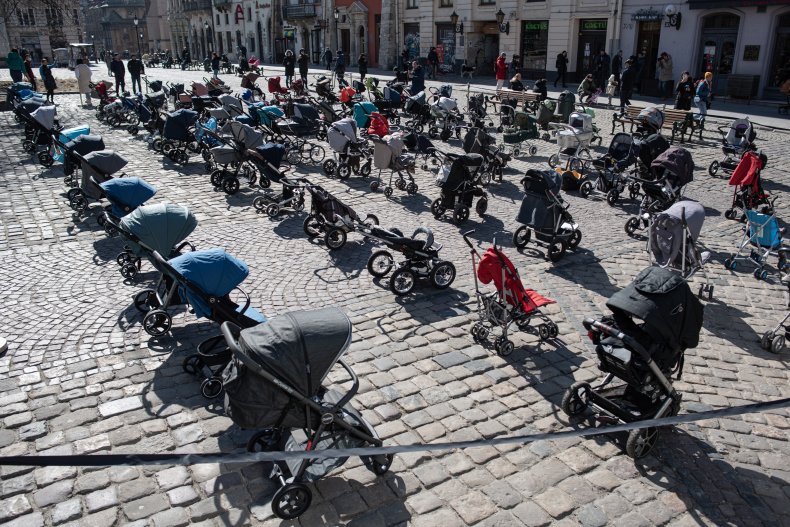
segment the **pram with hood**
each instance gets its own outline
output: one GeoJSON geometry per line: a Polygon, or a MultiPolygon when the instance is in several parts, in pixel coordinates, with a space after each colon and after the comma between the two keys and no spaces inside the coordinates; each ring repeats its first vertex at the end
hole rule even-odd
{"type": "Polygon", "coordinates": [[[51,145],[54,138],[60,132],[62,128],[56,120],[56,106],[40,106],[30,114],[30,128],[26,128],[26,132],[22,144],[23,150],[28,153],[36,155],[38,146],[47,146],[51,145]]]}
{"type": "Polygon", "coordinates": [[[382,170],[390,170],[389,184],[384,185],[384,193],[387,198],[391,197],[394,188],[406,191],[408,195],[415,195],[419,188],[413,177],[416,162],[415,155],[403,152],[405,144],[403,134],[397,132],[380,137],[373,135],[368,137],[374,144],[373,159],[374,166],[379,169],[378,179],[370,184],[371,190],[375,191],[379,189],[382,183],[381,174],[382,170]],[[398,178],[393,185],[393,177],[397,174],[398,178]]]}
{"type": "Polygon", "coordinates": [[[772,209],[771,197],[762,189],[761,178],[761,172],[767,163],[767,156],[762,151],[758,152],[745,152],[729,180],[729,186],[734,187],[731,207],[724,212],[725,218],[733,220],[738,219],[745,222],[745,211],[767,206],[772,209]]]}
{"type": "Polygon", "coordinates": [[[84,156],[92,152],[104,150],[105,146],[102,136],[86,134],[77,137],[65,144],[63,151],[64,158],[62,167],[64,174],[64,183],[68,186],[72,187],[77,185],[80,180],[77,175],[77,171],[81,166],[82,160],[84,156]]]}
{"type": "MultiPolygon", "coordinates": [[[[247,448],[250,452],[271,451],[303,451],[361,447],[375,448],[383,445],[374,429],[350,403],[360,387],[358,377],[342,358],[352,341],[352,326],[347,316],[339,309],[331,307],[317,310],[288,312],[254,328],[242,329],[232,323],[224,323],[221,330],[233,358],[222,374],[222,381],[226,390],[225,409],[234,423],[242,428],[260,430],[248,441],[247,448]],[[349,389],[324,387],[327,376],[337,363],[352,380],[349,389]]],[[[280,519],[292,520],[307,512],[312,499],[312,493],[307,483],[316,481],[334,469],[344,464],[347,458],[295,459],[274,463],[271,477],[281,485],[271,499],[272,512],[280,519]]],[[[380,477],[387,472],[393,460],[393,455],[374,455],[361,457],[364,466],[380,477]]]]}
{"type": "Polygon", "coordinates": [[[276,193],[267,189],[253,200],[253,207],[259,211],[265,211],[270,218],[275,218],[285,209],[290,209],[296,212],[303,211],[305,204],[304,190],[298,181],[287,178],[284,171],[279,168],[285,153],[285,149],[283,145],[272,143],[266,143],[248,152],[250,161],[255,165],[264,177],[271,181],[282,185],[282,193],[276,193]]]}
{"type": "Polygon", "coordinates": [[[65,160],[66,145],[71,141],[81,136],[90,134],[90,126],[84,125],[61,130],[51,135],[51,141],[46,151],[38,152],[37,156],[39,163],[46,167],[51,167],[55,161],[64,162],[65,160]]]}
{"type": "Polygon", "coordinates": [[[484,185],[488,185],[492,181],[498,178],[500,182],[502,181],[504,169],[511,160],[511,156],[505,148],[496,144],[496,138],[483,128],[477,127],[473,127],[468,129],[463,142],[463,149],[466,154],[480,154],[483,158],[483,166],[481,170],[481,180],[484,185]]]}
{"type": "Polygon", "coordinates": [[[168,261],[157,252],[151,252],[151,262],[162,275],[154,289],[148,289],[138,292],[134,297],[134,306],[144,315],[143,328],[150,336],[161,336],[168,332],[172,326],[172,316],[167,310],[178,305],[189,304],[197,318],[204,317],[219,324],[228,321],[243,327],[251,327],[266,321],[266,318],[250,306],[250,296],[239,287],[250,272],[246,264],[221,249],[210,249],[188,252],[168,261]],[[239,304],[232,300],[230,294],[237,289],[243,297],[243,304],[239,304]]]}
{"type": "Polygon", "coordinates": [[[710,258],[710,252],[700,250],[697,244],[705,217],[705,210],[703,205],[695,201],[683,200],[676,203],[663,212],[656,215],[650,226],[648,242],[648,252],[653,262],[660,267],[677,271],[686,280],[691,279],[694,274],[701,270],[706,282],[700,286],[698,293],[700,297],[707,293],[708,299],[712,299],[714,285],[710,284],[705,271],[705,265],[710,258]]]}
{"type": "Polygon", "coordinates": [[[671,147],[669,140],[657,133],[642,137],[634,137],[634,141],[638,152],[635,168],[626,176],[629,195],[630,199],[638,199],[641,187],[640,180],[652,180],[654,176],[651,169],[652,162],[660,155],[671,147]]]}
{"type": "Polygon", "coordinates": [[[337,175],[338,178],[344,180],[349,178],[352,173],[366,177],[370,174],[372,162],[367,140],[359,137],[357,122],[352,118],[344,118],[329,125],[327,132],[327,140],[333,153],[333,158],[325,160],[322,165],[323,173],[330,177],[337,175]]]}
{"type": "Polygon", "coordinates": [[[652,180],[636,179],[639,183],[644,194],[640,206],[638,214],[629,218],[625,224],[625,231],[629,236],[633,236],[637,229],[648,227],[656,214],[665,210],[673,204],[682,196],[683,188],[693,180],[694,163],[691,154],[685,149],[678,147],[672,147],[658,156],[651,164],[652,180]]]}
{"type": "Polygon", "coordinates": [[[593,159],[589,149],[594,135],[592,116],[586,113],[572,112],[567,123],[550,123],[549,127],[554,130],[557,138],[558,152],[549,157],[548,164],[552,169],[564,164],[566,170],[579,169],[584,165],[589,166],[593,159]]]}
{"type": "Polygon", "coordinates": [[[484,162],[483,156],[479,154],[462,154],[444,153],[434,149],[432,154],[442,162],[437,172],[436,185],[441,188],[440,197],[434,200],[431,205],[431,213],[438,219],[444,216],[447,211],[453,211],[453,221],[458,225],[463,224],[469,217],[471,208],[475,197],[479,198],[476,205],[476,211],[480,217],[485,215],[488,203],[487,193],[483,189],[483,183],[481,179],[481,174],[484,162]]]}
{"type": "Polygon", "coordinates": [[[458,112],[457,101],[452,98],[444,96],[439,96],[435,103],[430,105],[430,114],[432,121],[428,128],[428,135],[433,139],[438,138],[445,142],[454,135],[460,139],[463,130],[469,128],[464,124],[463,115],[458,112]]]}
{"type": "Polygon", "coordinates": [[[334,104],[339,102],[337,95],[333,92],[331,83],[331,79],[324,76],[319,76],[316,80],[315,87],[316,93],[320,98],[326,100],[329,104],[334,104]]]}
{"type": "Polygon", "coordinates": [[[350,207],[321,187],[313,184],[306,180],[302,180],[306,183],[305,188],[311,193],[311,210],[303,223],[303,230],[311,240],[322,235],[327,247],[331,250],[339,250],[346,244],[348,232],[358,231],[364,235],[375,226],[379,225],[379,220],[375,215],[369,214],[363,219],[350,207]]]}
{"type": "Polygon", "coordinates": [[[525,192],[516,221],[522,225],[513,233],[513,244],[519,249],[525,248],[532,239],[534,233],[535,243],[547,247],[547,256],[553,262],[559,261],[568,249],[575,250],[582,238],[582,233],[568,210],[569,205],[560,197],[562,177],[554,171],[542,171],[530,169],[521,181],[525,192]]]}
{"type": "Polygon", "coordinates": [[[787,264],[786,258],[788,250],[784,245],[783,235],[785,230],[781,228],[772,203],[768,205],[764,205],[758,209],[748,209],[744,211],[746,224],[744,228],[744,232],[736,253],[725,259],[724,264],[727,269],[736,270],[739,261],[745,261],[755,265],[753,276],[760,281],[768,278],[768,272],[765,268],[768,262],[769,257],[774,256],[778,257],[777,270],[780,273],[786,270],[787,264]],[[748,249],[749,255],[745,254],[748,249]]]}
{"type": "Polygon", "coordinates": [[[378,112],[378,108],[372,103],[364,100],[354,104],[352,113],[354,121],[355,121],[359,130],[366,130],[370,123],[371,116],[374,112],[378,112]]]}
{"type": "Polygon", "coordinates": [[[195,141],[194,132],[194,125],[198,118],[198,113],[192,110],[186,109],[180,109],[168,115],[165,121],[159,147],[157,148],[156,139],[153,144],[154,149],[161,152],[175,162],[183,165],[189,161],[189,155],[187,151],[189,144],[195,141]]]}
{"type": "MultiPolygon", "coordinates": [[[[620,132],[613,137],[606,154],[600,158],[592,160],[592,167],[596,170],[583,178],[579,186],[579,194],[585,199],[595,192],[605,195],[607,203],[611,206],[615,206],[620,196],[624,191],[629,180],[626,173],[638,160],[639,146],[631,134],[620,132]]],[[[567,172],[563,174],[564,184],[567,179],[567,172]]]]}
{"type": "MultiPolygon", "coordinates": [[[[239,176],[244,176],[248,181],[250,186],[255,185],[258,180],[258,174],[254,167],[247,163],[249,157],[248,151],[263,145],[263,134],[251,126],[235,121],[230,121],[221,129],[224,145],[211,148],[210,152],[217,167],[211,174],[211,183],[217,188],[222,188],[227,195],[234,195],[240,188],[239,176]]],[[[260,185],[266,187],[270,185],[269,180],[261,174],[260,185]]]]}
{"type": "Polygon", "coordinates": [[[76,213],[80,215],[86,211],[91,201],[98,201],[105,197],[100,184],[116,177],[123,178],[125,174],[117,174],[128,164],[127,160],[112,150],[97,150],[80,157],[81,171],[80,186],[67,190],[67,197],[70,206],[76,213]]]}
{"type": "Polygon", "coordinates": [[[367,268],[371,275],[378,279],[385,277],[395,267],[389,282],[390,289],[399,296],[407,295],[411,292],[419,279],[426,279],[437,289],[445,289],[451,285],[456,275],[455,267],[451,262],[439,259],[439,255],[442,245],[435,243],[433,231],[426,227],[418,227],[409,238],[397,229],[384,229],[374,226],[368,235],[384,244],[390,250],[380,249],[372,253],[367,263],[367,268]],[[397,265],[391,251],[402,253],[406,259],[397,265]]]}
{"type": "Polygon", "coordinates": [[[107,225],[126,242],[124,249],[116,258],[121,275],[125,278],[133,278],[141,268],[142,258],[151,260],[153,251],[166,255],[170,259],[180,256],[182,251],[187,248],[194,252],[195,248],[191,243],[184,241],[195,229],[198,223],[193,213],[183,206],[170,203],[159,203],[139,207],[118,221],[111,217],[107,218],[107,225]]]}
{"type": "MultiPolygon", "coordinates": [[[[671,379],[673,372],[680,378],[683,366],[685,349],[697,347],[703,320],[703,306],[680,275],[659,267],[649,267],[641,272],[630,285],[615,294],[606,302],[613,315],[599,319],[585,318],[584,325],[593,344],[599,361],[599,369],[607,375],[600,384],[594,387],[589,382],[578,382],[567,388],[562,401],[562,409],[568,416],[578,416],[590,407],[602,421],[621,424],[678,415],[682,396],[673,386],[671,379]],[[615,378],[623,382],[612,385],[615,378]]],[[[626,453],[634,459],[646,456],[656,443],[659,433],[657,426],[630,430],[626,444],[626,453]]]]}
{"type": "Polygon", "coordinates": [[[262,76],[256,72],[248,72],[242,77],[241,84],[241,88],[246,90],[250,90],[253,96],[253,101],[256,95],[259,99],[263,97],[263,92],[261,88],[257,85],[257,80],[262,76]]]}
{"type": "Polygon", "coordinates": [[[709,166],[708,171],[711,176],[716,176],[719,172],[728,173],[732,173],[739,163],[739,161],[746,152],[756,150],[755,141],[758,135],[748,117],[733,120],[729,127],[724,126],[717,128],[722,137],[722,150],[725,156],[723,160],[713,160],[709,166]]]}
{"type": "Polygon", "coordinates": [[[645,137],[650,135],[659,133],[663,125],[665,118],[663,111],[655,107],[647,107],[640,111],[640,112],[634,120],[634,123],[636,128],[634,132],[638,137],[645,137]]]}
{"type": "Polygon", "coordinates": [[[293,165],[310,162],[315,164],[322,163],[325,158],[324,148],[307,139],[317,137],[322,128],[319,112],[310,104],[294,103],[293,108],[293,116],[288,119],[279,119],[273,123],[274,131],[284,137],[283,143],[286,147],[286,159],[293,165]]]}
{"type": "Polygon", "coordinates": [[[538,148],[527,141],[531,139],[539,139],[540,135],[538,129],[535,117],[522,111],[516,111],[514,115],[513,126],[503,130],[503,140],[506,146],[506,152],[514,157],[519,157],[522,153],[526,153],[531,156],[537,155],[538,148]]]}
{"type": "Polygon", "coordinates": [[[432,121],[430,108],[427,102],[427,97],[424,91],[418,93],[407,98],[404,104],[404,112],[409,117],[405,125],[408,128],[413,129],[419,133],[424,132],[424,126],[429,124],[432,121]]]}
{"type": "Polygon", "coordinates": [[[541,340],[558,337],[558,326],[539,310],[542,307],[556,302],[531,289],[526,289],[515,267],[494,241],[493,245],[481,256],[467,236],[475,231],[470,231],[462,235],[469,248],[475,280],[475,290],[479,320],[472,325],[469,331],[476,341],[485,341],[493,329],[498,327],[500,331],[494,342],[495,351],[501,356],[510,355],[514,349],[514,343],[507,337],[510,327],[514,322],[519,330],[538,335],[541,340]],[[479,282],[486,284],[493,282],[496,291],[489,293],[480,291],[479,282]],[[542,322],[537,326],[530,325],[534,317],[542,322]]]}

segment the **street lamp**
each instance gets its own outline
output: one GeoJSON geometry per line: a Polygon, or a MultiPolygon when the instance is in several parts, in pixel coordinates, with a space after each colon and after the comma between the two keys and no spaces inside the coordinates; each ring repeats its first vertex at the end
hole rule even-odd
{"type": "Polygon", "coordinates": [[[454,32],[457,33],[463,34],[464,30],[463,23],[458,24],[459,16],[454,10],[453,12],[450,16],[451,24],[452,24],[454,28],[454,32]]]}
{"type": "Polygon", "coordinates": [[[499,27],[499,32],[502,33],[509,34],[510,25],[509,22],[505,23],[504,21],[505,17],[505,13],[500,8],[496,14],[495,13],[497,23],[499,27]]]}
{"type": "Polygon", "coordinates": [[[141,55],[140,35],[138,32],[139,19],[135,16],[133,20],[133,23],[135,27],[135,34],[137,39],[138,55],[138,59],[141,55]]]}
{"type": "Polygon", "coordinates": [[[336,30],[337,50],[339,51],[341,47],[340,42],[339,31],[338,22],[340,14],[339,9],[335,7],[333,14],[335,22],[336,30]]]}

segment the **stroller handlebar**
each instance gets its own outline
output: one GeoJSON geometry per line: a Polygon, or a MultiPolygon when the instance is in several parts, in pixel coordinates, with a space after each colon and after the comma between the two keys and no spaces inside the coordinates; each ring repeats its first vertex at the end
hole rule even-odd
{"type": "Polygon", "coordinates": [[[584,326],[588,331],[595,329],[605,334],[616,338],[622,341],[624,345],[633,350],[648,364],[652,362],[652,358],[645,348],[636,340],[618,329],[597,320],[590,318],[586,318],[582,321],[584,326]]]}
{"type": "Polygon", "coordinates": [[[469,239],[468,236],[476,231],[474,230],[470,230],[462,234],[463,238],[467,245],[473,250],[475,250],[475,248],[472,243],[469,239]]]}

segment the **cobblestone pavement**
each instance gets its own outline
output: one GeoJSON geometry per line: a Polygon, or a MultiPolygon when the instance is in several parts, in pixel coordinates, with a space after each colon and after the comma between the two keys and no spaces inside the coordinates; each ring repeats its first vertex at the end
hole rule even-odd
{"type": "MultiPolygon", "coordinates": [[[[79,107],[76,95],[58,97],[63,124],[88,123],[130,161],[125,171],[157,185],[156,203],[166,200],[190,206],[201,224],[190,238],[199,248],[223,247],[249,264],[251,272],[244,284],[257,307],[270,316],[293,309],[338,305],[352,317],[355,338],[347,357],[362,380],[355,404],[388,444],[453,441],[584,427],[586,422],[568,421],[559,407],[564,389],[575,381],[600,379],[592,349],[581,328],[582,317],[604,313],[604,301],[648,264],[644,241],[628,239],[622,228],[633,202],[611,209],[603,200],[566,196],[584,234],[580,250],[553,266],[532,249],[520,254],[505,245],[527,285],[558,301],[548,311],[559,326],[560,338],[548,344],[518,333],[515,352],[505,359],[472,340],[467,331],[474,317],[474,285],[469,252],[459,233],[472,227],[480,247],[509,238],[521,195],[517,179],[529,167],[543,167],[554,146],[538,141],[539,155],[514,161],[501,184],[491,185],[489,215],[472,219],[463,229],[433,218],[427,207],[438,192],[429,173],[419,171],[420,194],[410,198],[397,191],[391,200],[367,190],[367,182],[356,176],[341,183],[302,169],[362,213],[375,212],[385,225],[408,231],[422,224],[433,228],[444,258],[455,263],[459,276],[447,292],[419,286],[413,295],[399,299],[367,273],[364,265],[375,245],[352,234],[346,247],[334,254],[304,238],[300,214],[273,221],[251,208],[253,189],[229,197],[213,190],[196,159],[184,167],[172,165],[147,149],[144,140],[96,123],[91,112],[79,107]]],[[[272,516],[269,501],[274,490],[266,464],[96,468],[0,467],[0,521],[6,525],[303,525],[521,526],[526,525],[790,525],[790,423],[787,410],[702,422],[663,430],[655,453],[636,463],[624,454],[624,437],[598,437],[434,454],[401,454],[385,477],[377,478],[354,459],[315,485],[313,506],[298,522],[283,522],[272,516]]],[[[148,338],[130,298],[155,278],[149,267],[133,281],[123,281],[114,260],[122,244],[99,231],[94,218],[74,219],[66,202],[60,167],[43,170],[21,151],[20,132],[8,113],[0,115],[0,279],[4,289],[0,318],[10,351],[0,360],[0,455],[240,450],[251,433],[236,428],[220,407],[200,396],[198,380],[182,372],[181,363],[216,327],[182,310],[174,319],[173,330],[163,338],[148,338]]],[[[702,144],[689,144],[698,168],[686,194],[708,207],[701,241],[715,254],[709,271],[716,297],[707,303],[700,346],[687,352],[684,376],[676,385],[683,394],[682,414],[788,396],[788,353],[776,356],[760,349],[758,338],[785,310],[785,291],[776,278],[757,282],[748,271],[726,271],[720,263],[740,238],[739,225],[722,218],[732,196],[724,179],[708,177],[705,167],[721,154],[710,132],[702,144]]],[[[787,190],[788,135],[760,129],[760,143],[772,160],[764,173],[767,189],[775,194],[787,190]]],[[[607,145],[609,111],[597,111],[607,145]]],[[[788,217],[787,205],[779,201],[780,216],[788,217]]]]}

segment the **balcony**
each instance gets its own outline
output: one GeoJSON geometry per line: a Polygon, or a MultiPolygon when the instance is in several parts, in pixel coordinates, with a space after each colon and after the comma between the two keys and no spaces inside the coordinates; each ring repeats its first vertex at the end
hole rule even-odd
{"type": "Polygon", "coordinates": [[[310,18],[316,17],[316,4],[301,4],[299,5],[291,5],[283,6],[283,18],[286,20],[290,20],[310,18]]]}
{"type": "Polygon", "coordinates": [[[211,11],[212,7],[212,0],[188,0],[183,3],[183,12],[202,11],[211,11]]]}
{"type": "Polygon", "coordinates": [[[211,2],[215,8],[220,9],[229,9],[231,5],[231,0],[212,0],[211,2]]]}

